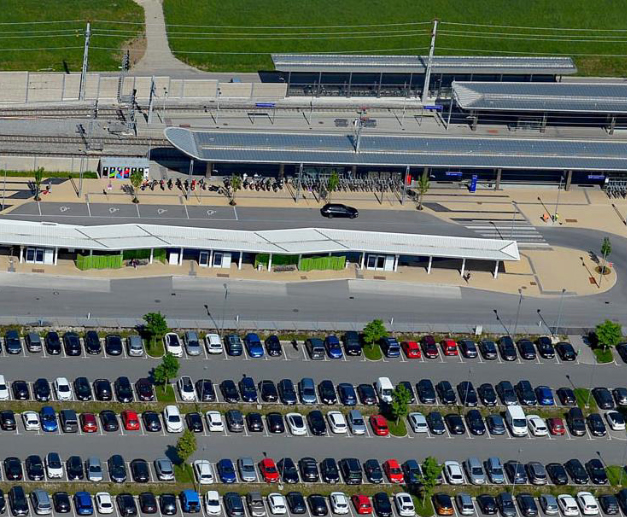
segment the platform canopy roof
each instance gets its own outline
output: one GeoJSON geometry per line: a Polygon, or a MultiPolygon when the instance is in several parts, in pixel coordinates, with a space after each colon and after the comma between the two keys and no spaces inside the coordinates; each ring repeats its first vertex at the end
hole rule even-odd
{"type": "MultiPolygon", "coordinates": [[[[276,70],[281,72],[366,73],[408,73],[425,74],[428,59],[426,56],[404,55],[314,54],[272,54],[272,59],[276,70]]],[[[433,61],[432,72],[438,74],[509,74],[568,75],[576,73],[577,69],[572,59],[568,57],[538,57],[470,56],[434,56],[433,61]]]]}
{"type": "Polygon", "coordinates": [[[313,228],[286,229],[263,231],[251,231],[139,224],[124,224],[84,226],[39,222],[8,220],[0,220],[0,244],[114,252],[135,249],[176,248],[293,255],[325,253],[358,252],[487,260],[516,261],[520,259],[517,242],[510,240],[470,238],[379,232],[313,228]]]}
{"type": "Polygon", "coordinates": [[[463,168],[490,168],[543,170],[627,171],[627,142],[536,138],[475,137],[459,136],[362,135],[357,153],[354,136],[338,133],[291,133],[260,131],[195,131],[184,128],[171,127],[165,129],[165,136],[175,147],[194,159],[216,163],[301,164],[340,166],[375,166],[463,168]]]}
{"type": "Polygon", "coordinates": [[[467,110],[490,111],[569,112],[599,114],[627,114],[627,83],[523,83],[501,82],[455,82],[452,86],[453,97],[460,107],[467,110]]]}

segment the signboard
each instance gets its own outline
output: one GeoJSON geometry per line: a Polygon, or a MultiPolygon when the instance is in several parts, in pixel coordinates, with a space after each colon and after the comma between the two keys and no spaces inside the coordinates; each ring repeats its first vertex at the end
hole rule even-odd
{"type": "Polygon", "coordinates": [[[605,175],[601,174],[590,174],[592,175],[588,175],[587,178],[589,180],[596,180],[601,181],[605,180],[605,175]]]}
{"type": "Polygon", "coordinates": [[[462,175],[462,172],[456,171],[446,171],[445,174],[445,176],[452,178],[454,178],[461,179],[462,175]]]}
{"type": "Polygon", "coordinates": [[[424,109],[430,110],[441,111],[443,110],[443,105],[435,104],[437,105],[426,105],[425,104],[424,109]]]}
{"type": "Polygon", "coordinates": [[[260,102],[262,103],[257,103],[254,105],[258,108],[275,108],[275,103],[269,102],[260,102]]]}

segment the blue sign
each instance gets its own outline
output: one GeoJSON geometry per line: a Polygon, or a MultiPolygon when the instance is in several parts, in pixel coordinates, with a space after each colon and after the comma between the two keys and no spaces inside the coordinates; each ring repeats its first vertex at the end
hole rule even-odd
{"type": "Polygon", "coordinates": [[[443,105],[439,105],[435,104],[437,105],[426,105],[425,104],[424,109],[431,110],[442,111],[443,109],[443,105]]]}
{"type": "Polygon", "coordinates": [[[471,181],[469,185],[469,192],[471,193],[475,193],[476,191],[478,175],[472,175],[471,181]]]}
{"type": "Polygon", "coordinates": [[[457,178],[461,178],[462,176],[462,172],[447,171],[446,173],[445,171],[445,176],[450,177],[457,178]]]}
{"type": "Polygon", "coordinates": [[[256,107],[259,108],[273,108],[275,107],[275,103],[269,103],[271,102],[265,103],[261,102],[263,103],[256,103],[256,107]]]}
{"type": "Polygon", "coordinates": [[[589,175],[586,177],[590,180],[598,180],[602,181],[605,180],[605,175],[600,175],[596,174],[598,175],[589,175]]]}

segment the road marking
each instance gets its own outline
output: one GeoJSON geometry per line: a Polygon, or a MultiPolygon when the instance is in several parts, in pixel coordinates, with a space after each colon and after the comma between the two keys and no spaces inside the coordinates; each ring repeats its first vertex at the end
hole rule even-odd
{"type": "Polygon", "coordinates": [[[120,210],[119,208],[111,207],[109,209],[109,213],[112,214],[113,214],[119,211],[120,210]]]}
{"type": "Polygon", "coordinates": [[[64,206],[60,206],[59,209],[61,213],[65,213],[67,211],[71,210],[71,207],[64,206]]]}
{"type": "Polygon", "coordinates": [[[184,207],[187,219],[190,219],[187,207],[186,205],[183,205],[184,207]]]}
{"type": "Polygon", "coordinates": [[[167,212],[169,210],[160,208],[156,210],[158,215],[162,215],[162,214],[167,212]]]}
{"type": "Polygon", "coordinates": [[[234,205],[233,207],[233,211],[235,216],[235,220],[237,221],[239,220],[236,208],[235,207],[234,205]]]}
{"type": "Polygon", "coordinates": [[[217,212],[214,210],[207,210],[206,212],[208,216],[211,216],[215,214],[217,212]]]}

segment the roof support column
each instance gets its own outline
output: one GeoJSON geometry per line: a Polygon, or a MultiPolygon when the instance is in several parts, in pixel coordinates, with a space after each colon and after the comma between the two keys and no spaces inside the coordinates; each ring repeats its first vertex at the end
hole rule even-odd
{"type": "Polygon", "coordinates": [[[179,264],[177,265],[181,266],[183,263],[183,248],[181,248],[180,251],[179,260],[179,264]]]}
{"type": "Polygon", "coordinates": [[[396,272],[397,272],[399,259],[399,255],[397,254],[394,259],[394,264],[393,271],[396,272]]]}
{"type": "Polygon", "coordinates": [[[23,252],[24,246],[20,245],[19,262],[20,263],[24,262],[23,261],[23,252]]]}
{"type": "Polygon", "coordinates": [[[383,74],[381,71],[380,75],[378,87],[377,92],[377,97],[380,97],[381,93],[382,84],[383,74]]]}
{"type": "Polygon", "coordinates": [[[212,248],[210,251],[209,263],[209,267],[213,267],[213,254],[214,252],[212,248]]]}
{"type": "Polygon", "coordinates": [[[569,191],[571,186],[572,179],[572,175],[573,171],[572,170],[568,170],[566,176],[565,191],[569,191]]]}
{"type": "Polygon", "coordinates": [[[615,128],[616,124],[616,116],[612,116],[611,119],[610,124],[608,129],[608,133],[611,135],[615,134],[614,133],[615,128]]]}
{"type": "Polygon", "coordinates": [[[446,129],[447,131],[450,125],[450,121],[451,119],[453,106],[455,101],[454,100],[454,96],[451,96],[449,107],[449,111],[446,124],[446,129]]]}
{"type": "Polygon", "coordinates": [[[152,247],[150,250],[149,264],[153,264],[154,256],[154,250],[152,247]]]}
{"type": "Polygon", "coordinates": [[[473,111],[470,112],[471,124],[471,129],[472,131],[476,131],[478,122],[478,115],[473,111]]]}
{"type": "Polygon", "coordinates": [[[213,163],[211,162],[206,162],[205,167],[206,165],[205,173],[205,177],[208,179],[212,177],[213,167],[213,163]]]}
{"type": "Polygon", "coordinates": [[[268,271],[271,271],[272,269],[272,253],[269,254],[268,267],[268,271]]]}
{"type": "Polygon", "coordinates": [[[366,253],[364,252],[362,252],[361,259],[360,269],[362,269],[363,270],[365,266],[365,259],[366,253]]]}
{"type": "Polygon", "coordinates": [[[500,190],[501,181],[502,175],[502,169],[498,168],[496,171],[495,190],[500,190]]]}
{"type": "Polygon", "coordinates": [[[243,252],[241,252],[239,253],[238,264],[238,270],[241,270],[242,268],[243,252]]]}
{"type": "Polygon", "coordinates": [[[302,183],[303,163],[299,163],[298,180],[298,184],[296,197],[295,201],[298,202],[300,198],[301,194],[302,183]]]}
{"type": "Polygon", "coordinates": [[[348,84],[347,95],[345,96],[349,97],[351,96],[352,78],[353,74],[351,71],[349,74],[349,80],[348,84]]]}
{"type": "Polygon", "coordinates": [[[540,131],[541,133],[545,133],[546,132],[547,120],[547,116],[546,111],[543,115],[542,123],[540,131]]]}
{"type": "Polygon", "coordinates": [[[429,260],[427,270],[427,274],[431,274],[432,265],[432,261],[433,257],[431,256],[429,256],[429,260]]]}
{"type": "Polygon", "coordinates": [[[466,262],[466,258],[464,258],[462,259],[461,276],[464,277],[465,271],[466,262]]]}
{"type": "Polygon", "coordinates": [[[53,265],[55,265],[56,266],[58,262],[58,253],[59,249],[58,248],[54,248],[53,255],[53,265]]]}
{"type": "Polygon", "coordinates": [[[278,172],[279,181],[283,181],[285,173],[285,164],[283,163],[282,162],[279,166],[279,174],[278,172]]]}
{"type": "Polygon", "coordinates": [[[297,267],[299,271],[301,267],[302,255],[303,254],[299,254],[298,257],[298,262],[297,267]]]}
{"type": "Polygon", "coordinates": [[[498,273],[500,262],[501,261],[497,260],[496,263],[493,275],[495,279],[498,278],[498,273]]]}

